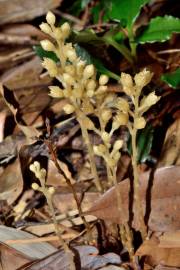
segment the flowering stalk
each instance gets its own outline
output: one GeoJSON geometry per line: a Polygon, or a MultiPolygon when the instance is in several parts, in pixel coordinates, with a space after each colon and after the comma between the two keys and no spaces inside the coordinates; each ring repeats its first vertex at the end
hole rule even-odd
{"type": "Polygon", "coordinates": [[[50,96],[57,98],[63,98],[67,99],[68,103],[63,107],[64,111],[68,114],[75,113],[81,128],[83,137],[88,150],[92,173],[94,178],[94,181],[98,191],[102,191],[101,185],[96,168],[95,161],[88,133],[88,127],[90,124],[90,120],[86,115],[92,114],[94,109],[91,103],[91,98],[93,97],[95,90],[99,87],[96,84],[96,73],[95,69],[93,65],[88,65],[77,56],[75,49],[71,43],[66,43],[65,41],[70,34],[71,29],[68,23],[64,23],[61,27],[55,27],[55,17],[53,13],[49,12],[46,17],[47,23],[42,23],[40,26],[41,30],[51,36],[54,41],[54,43],[48,40],[41,41],[41,44],[44,50],[48,51],[52,51],[56,54],[60,61],[60,65],[47,58],[44,58],[43,66],[48,70],[50,76],[55,78],[60,81],[63,87],[61,88],[58,86],[50,86],[50,96]]]}
{"type": "Polygon", "coordinates": [[[139,226],[142,238],[145,239],[147,231],[146,226],[144,222],[144,216],[143,209],[139,192],[139,177],[137,159],[137,147],[136,143],[137,137],[137,131],[144,128],[146,124],[146,121],[143,115],[151,106],[158,102],[160,98],[155,95],[155,92],[150,93],[148,96],[144,96],[140,101],[140,95],[141,97],[143,87],[147,85],[150,82],[153,75],[150,71],[145,69],[134,76],[134,83],[132,78],[129,74],[121,73],[121,81],[123,88],[124,92],[130,97],[133,103],[134,107],[133,111],[129,110],[129,114],[133,119],[133,121],[127,123],[131,135],[132,149],[132,163],[134,179],[134,191],[135,213],[137,216],[137,220],[139,220],[139,226]]]}
{"type": "Polygon", "coordinates": [[[66,253],[68,254],[70,263],[70,268],[71,270],[75,270],[76,269],[73,258],[74,256],[72,252],[69,248],[65,241],[63,239],[60,232],[57,220],[55,214],[55,212],[52,201],[52,195],[53,195],[55,191],[54,187],[46,187],[45,182],[46,175],[46,171],[43,167],[41,170],[40,165],[40,163],[36,161],[34,163],[30,165],[30,169],[35,175],[38,180],[39,178],[40,183],[40,187],[37,183],[33,183],[31,187],[35,190],[37,190],[43,193],[47,201],[52,217],[52,219],[54,226],[57,237],[58,236],[60,243],[63,247],[66,253]]]}

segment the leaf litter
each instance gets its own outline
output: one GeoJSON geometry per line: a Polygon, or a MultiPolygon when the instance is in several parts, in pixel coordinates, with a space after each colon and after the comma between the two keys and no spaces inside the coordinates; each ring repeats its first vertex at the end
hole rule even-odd
{"type": "MultiPolygon", "coordinates": [[[[92,179],[89,168],[88,157],[84,147],[77,122],[72,121],[60,128],[61,121],[67,120],[62,111],[64,101],[60,100],[56,104],[48,95],[48,86],[52,84],[52,79],[43,70],[40,59],[36,56],[32,46],[37,44],[46,36],[39,30],[37,21],[50,9],[56,8],[57,15],[61,9],[61,1],[67,12],[66,5],[61,0],[49,1],[19,1],[14,0],[0,2],[0,21],[1,27],[0,42],[1,46],[0,57],[0,79],[3,84],[4,89],[8,88],[5,96],[3,89],[0,98],[0,115],[1,119],[0,132],[0,221],[4,226],[0,226],[0,269],[4,270],[27,269],[69,269],[69,263],[65,253],[59,249],[57,239],[54,235],[54,226],[50,220],[50,214],[42,198],[38,192],[32,192],[30,186],[33,180],[28,168],[32,160],[39,158],[48,170],[47,183],[56,187],[57,191],[54,195],[54,203],[63,237],[69,240],[74,251],[77,269],[128,269],[133,266],[123,263],[123,249],[117,245],[114,249],[109,244],[113,234],[111,223],[121,224],[123,220],[130,220],[135,230],[138,230],[138,222],[134,208],[129,212],[129,205],[133,205],[131,193],[131,180],[125,178],[131,176],[131,166],[130,157],[125,149],[118,167],[118,188],[123,196],[123,205],[126,215],[119,218],[116,202],[115,188],[111,188],[102,195],[95,192],[90,183],[92,179]],[[49,117],[53,129],[51,135],[58,154],[58,161],[74,185],[86,218],[91,224],[94,239],[92,245],[88,245],[87,234],[84,230],[82,219],[79,215],[72,195],[66,185],[62,175],[58,175],[51,161],[47,161],[49,154],[47,149],[44,145],[42,135],[38,138],[38,142],[34,144],[34,137],[45,133],[45,117],[49,117]],[[9,100],[10,90],[16,103],[9,100]],[[110,231],[109,235],[106,234],[106,229],[110,231]],[[38,252],[44,250],[44,255],[38,252]]],[[[166,46],[170,49],[178,42],[174,34],[170,45],[166,44],[160,47],[156,44],[147,46],[147,55],[142,51],[139,55],[138,67],[146,65],[155,72],[154,86],[160,86],[164,98],[157,111],[151,111],[147,113],[147,117],[151,123],[154,131],[152,141],[146,141],[142,148],[143,158],[143,165],[139,166],[141,173],[141,198],[149,231],[149,240],[145,240],[136,251],[135,255],[144,260],[140,269],[173,270],[179,269],[180,263],[180,220],[179,211],[180,199],[179,186],[180,182],[179,161],[179,104],[177,91],[178,85],[178,77],[172,77],[178,70],[179,60],[175,54],[160,54],[166,46]],[[155,153],[154,140],[161,140],[156,134],[158,125],[164,128],[162,140],[163,147],[158,148],[161,153],[160,157],[155,153]],[[157,157],[157,168],[153,177],[153,172],[145,171],[150,169],[157,157]],[[158,80],[165,72],[164,83],[158,80]],[[166,82],[176,88],[173,92],[166,82]]],[[[104,51],[105,62],[119,74],[119,68],[125,71],[131,69],[126,60],[114,57],[108,45],[108,51],[99,47],[99,51],[104,51]]],[[[136,24],[132,27],[139,31],[141,25],[149,22],[149,16],[144,5],[136,24]]],[[[88,25],[90,21],[91,3],[79,16],[84,25],[88,25]]],[[[152,18],[156,16],[163,4],[155,1],[147,6],[153,15],[152,18]]],[[[102,176],[102,182],[106,180],[105,170],[101,160],[97,160],[98,169],[102,176]]],[[[110,86],[113,92],[121,93],[122,89],[114,82],[110,86]]],[[[95,25],[95,34],[98,38],[98,29],[105,29],[99,17],[98,25],[95,25]]],[[[101,70],[108,71],[99,60],[101,70]]],[[[135,18],[129,17],[129,26],[135,18]]],[[[92,50],[96,59],[96,51],[92,45],[92,50]]],[[[147,139],[146,135],[142,133],[142,140],[147,139]]],[[[144,34],[149,33],[146,26],[144,34]]],[[[139,1],[138,5],[142,6],[143,1],[139,1]]],[[[117,16],[126,16],[121,12],[117,16]]],[[[114,5],[114,13],[118,6],[114,5]]],[[[135,15],[140,11],[135,9],[135,15]]],[[[92,136],[92,141],[97,139],[92,136]]]]}

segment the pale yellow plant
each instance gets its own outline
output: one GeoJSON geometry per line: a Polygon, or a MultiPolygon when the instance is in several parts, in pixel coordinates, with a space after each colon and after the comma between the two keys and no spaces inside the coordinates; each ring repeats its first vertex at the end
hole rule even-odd
{"type": "MultiPolygon", "coordinates": [[[[126,125],[129,129],[131,135],[132,149],[132,162],[134,178],[134,190],[135,212],[139,221],[139,226],[141,233],[143,239],[145,239],[147,231],[144,221],[144,214],[139,192],[139,177],[137,159],[138,152],[137,151],[137,131],[144,128],[146,124],[146,120],[143,115],[151,106],[155,104],[159,101],[160,97],[156,96],[155,92],[152,92],[146,96],[141,97],[142,93],[142,89],[150,82],[153,75],[150,71],[145,69],[134,76],[134,82],[132,77],[128,74],[122,73],[120,81],[122,85],[124,91],[130,98],[133,104],[133,109],[131,109],[127,106],[122,106],[121,101],[118,105],[119,100],[116,105],[119,112],[124,114],[127,119],[126,125]],[[129,116],[131,116],[133,120],[132,121],[128,121],[129,116]]],[[[117,123],[121,121],[117,117],[117,123]]]]}
{"type": "Polygon", "coordinates": [[[96,79],[96,70],[93,64],[88,65],[78,57],[75,49],[72,44],[65,41],[69,36],[71,31],[69,24],[65,23],[60,27],[56,27],[55,24],[56,19],[53,13],[49,12],[46,17],[47,23],[42,23],[40,26],[41,30],[48,34],[52,38],[53,42],[46,40],[41,41],[41,45],[45,51],[52,51],[56,54],[60,61],[57,65],[52,59],[44,58],[43,65],[48,71],[49,75],[56,78],[62,84],[62,88],[55,86],[50,86],[50,96],[57,98],[66,98],[68,102],[63,108],[66,114],[75,113],[81,128],[83,138],[88,150],[91,168],[96,186],[100,192],[102,189],[99,179],[95,163],[92,145],[89,138],[88,131],[92,129],[94,125],[92,121],[87,116],[94,113],[93,98],[107,91],[107,87],[108,77],[105,75],[101,75],[98,82],[96,79]]]}
{"type": "Polygon", "coordinates": [[[55,231],[57,236],[58,236],[60,243],[69,257],[70,267],[71,270],[76,270],[73,258],[74,257],[73,253],[69,248],[66,242],[63,240],[56,217],[54,208],[52,200],[52,197],[55,191],[54,187],[47,187],[45,182],[46,176],[47,173],[45,169],[40,167],[40,163],[36,161],[34,163],[29,166],[30,170],[35,174],[36,178],[40,181],[40,185],[34,182],[32,185],[32,188],[43,193],[47,201],[48,206],[51,213],[55,231]]]}

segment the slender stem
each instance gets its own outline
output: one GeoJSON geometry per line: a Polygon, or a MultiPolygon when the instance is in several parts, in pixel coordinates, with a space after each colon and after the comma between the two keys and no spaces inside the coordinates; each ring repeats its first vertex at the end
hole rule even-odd
{"type": "MultiPolygon", "coordinates": [[[[136,143],[137,139],[137,130],[133,125],[131,129],[130,129],[132,145],[132,164],[133,168],[134,184],[134,198],[136,211],[138,218],[140,222],[140,228],[142,239],[145,239],[147,231],[146,230],[146,226],[145,226],[143,210],[141,202],[141,200],[139,192],[139,175],[138,171],[137,154],[137,147],[136,143]]],[[[139,95],[135,96],[134,103],[135,108],[134,111],[134,120],[139,117],[138,113],[139,95]]]]}
{"type": "Polygon", "coordinates": [[[46,198],[48,206],[49,206],[50,211],[52,215],[52,219],[53,221],[56,234],[58,236],[59,240],[65,251],[68,255],[70,264],[70,269],[72,270],[76,270],[75,264],[74,261],[74,255],[72,251],[70,249],[66,243],[63,239],[61,235],[55,213],[53,205],[51,196],[48,193],[47,189],[46,188],[44,184],[43,187],[43,192],[46,198]]]}
{"type": "Polygon", "coordinates": [[[106,43],[107,43],[112,46],[120,52],[132,65],[134,61],[133,62],[133,57],[131,56],[131,52],[129,50],[125,45],[121,44],[120,44],[113,39],[111,38],[107,38],[105,39],[106,43]]]}
{"type": "MultiPolygon", "coordinates": [[[[127,221],[126,221],[123,223],[124,229],[123,231],[121,226],[120,228],[120,232],[122,236],[122,239],[124,239],[124,233],[126,237],[126,241],[125,246],[126,246],[129,253],[131,259],[133,259],[134,254],[133,241],[132,237],[132,233],[130,229],[129,225],[127,221]]],[[[119,214],[121,217],[125,217],[125,214],[123,210],[123,205],[122,201],[121,194],[118,189],[118,184],[116,175],[116,171],[114,168],[112,171],[112,178],[115,188],[116,195],[117,199],[117,202],[119,214]]]]}
{"type": "Polygon", "coordinates": [[[59,173],[62,174],[65,179],[67,184],[71,190],[77,206],[77,208],[85,226],[86,227],[89,239],[89,241],[92,237],[91,236],[91,230],[89,224],[86,220],[83,214],[82,208],[75,189],[70,180],[66,175],[62,169],[61,169],[57,160],[56,153],[51,142],[47,141],[46,142],[46,143],[49,149],[49,151],[51,154],[52,159],[59,173]]]}
{"type": "Polygon", "coordinates": [[[90,164],[91,168],[91,172],[92,172],[94,178],[94,182],[98,191],[101,192],[102,192],[102,186],[100,182],[96,167],[94,154],[92,145],[90,141],[88,132],[82,120],[83,116],[81,116],[77,115],[77,119],[80,125],[82,133],[82,136],[85,143],[88,151],[90,164]]]}
{"type": "Polygon", "coordinates": [[[135,61],[137,58],[137,51],[136,53],[137,43],[135,41],[132,27],[131,26],[129,30],[128,28],[129,42],[129,43],[131,50],[131,54],[135,61]]]}

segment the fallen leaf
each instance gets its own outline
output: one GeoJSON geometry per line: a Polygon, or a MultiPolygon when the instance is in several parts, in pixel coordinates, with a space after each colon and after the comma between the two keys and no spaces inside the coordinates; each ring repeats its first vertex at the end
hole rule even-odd
{"type": "Polygon", "coordinates": [[[78,252],[80,256],[81,265],[81,269],[83,270],[88,269],[95,270],[100,268],[109,264],[119,264],[122,262],[120,256],[114,253],[108,253],[103,255],[99,255],[99,252],[97,248],[93,246],[76,246],[75,248],[78,252]]]}
{"type": "Polygon", "coordinates": [[[167,232],[163,234],[163,235],[159,237],[160,243],[159,242],[159,247],[168,248],[180,248],[180,231],[170,231],[172,232],[167,232]]]}
{"type": "Polygon", "coordinates": [[[19,109],[19,105],[12,91],[11,91],[7,88],[0,85],[0,91],[6,103],[10,109],[14,116],[15,121],[20,129],[24,133],[27,138],[27,139],[31,140],[33,137],[37,137],[41,134],[40,133],[35,127],[31,126],[27,126],[22,118],[22,116],[19,109]]]}
{"type": "Polygon", "coordinates": [[[17,270],[58,270],[71,270],[70,265],[70,261],[69,254],[68,254],[62,250],[60,251],[58,251],[37,262],[30,263],[30,264],[25,267],[23,267],[17,270]]]}
{"type": "MultiPolygon", "coordinates": [[[[3,172],[0,176],[0,200],[6,200],[10,206],[18,197],[21,193],[23,189],[23,182],[21,172],[20,164],[18,158],[15,162],[7,166],[3,172]]],[[[1,237],[0,239],[1,241],[1,237]]]]}
{"type": "Polygon", "coordinates": [[[153,237],[149,240],[145,240],[144,242],[137,251],[136,254],[138,256],[145,256],[145,263],[150,264],[148,265],[154,266],[159,264],[176,267],[180,266],[180,255],[179,257],[180,252],[180,248],[165,248],[159,247],[159,240],[157,237],[153,237]]]}
{"type": "MultiPolygon", "coordinates": [[[[59,186],[63,185],[67,185],[64,176],[59,173],[53,161],[51,160],[49,160],[48,165],[48,166],[47,183],[46,181],[47,185],[59,186]]],[[[58,159],[58,163],[60,167],[67,177],[71,182],[72,185],[73,183],[74,185],[75,181],[72,177],[71,172],[69,170],[67,165],[63,162],[59,160],[58,159]]]]}
{"type": "Polygon", "coordinates": [[[60,5],[60,4],[62,0],[50,0],[52,1],[46,0],[30,0],[32,1],[24,0],[15,0],[7,1],[9,0],[5,0],[0,2],[0,24],[10,23],[11,22],[20,22],[30,20],[34,18],[42,15],[46,13],[51,9],[55,8],[60,5]]]}
{"type": "Polygon", "coordinates": [[[165,266],[160,264],[158,265],[153,269],[156,270],[179,270],[179,266],[178,268],[169,266],[165,266]]]}
{"type": "Polygon", "coordinates": [[[7,246],[3,244],[0,244],[0,254],[1,252],[0,261],[0,270],[15,270],[31,261],[31,259],[30,259],[14,249],[7,246]]]}
{"type": "MultiPolygon", "coordinates": [[[[155,231],[160,231],[162,232],[175,230],[179,230],[180,226],[180,213],[179,209],[180,201],[180,166],[172,166],[161,168],[156,170],[154,177],[149,180],[149,172],[144,173],[140,175],[140,195],[144,211],[145,213],[145,205],[146,207],[146,214],[145,216],[148,221],[148,225],[150,230],[155,231]]],[[[114,187],[107,191],[100,199],[95,202],[92,206],[86,213],[93,215],[101,219],[108,220],[112,222],[121,224],[129,219],[129,195],[131,195],[130,190],[130,182],[128,178],[118,184],[118,188],[122,198],[123,204],[123,208],[124,216],[119,216],[117,205],[116,195],[114,187]]],[[[133,225],[134,228],[139,229],[138,224],[138,217],[135,212],[134,216],[133,225]]]]}
{"type": "MultiPolygon", "coordinates": [[[[72,249],[74,249],[78,252],[79,256],[76,256],[76,269],[80,269],[85,270],[89,269],[94,270],[98,269],[108,264],[119,264],[121,263],[121,259],[117,254],[113,253],[109,253],[102,255],[98,255],[99,251],[95,247],[91,246],[76,246],[72,249]]],[[[70,266],[69,261],[67,254],[63,251],[59,251],[44,259],[34,263],[30,266],[26,268],[22,268],[25,270],[45,270],[43,269],[50,270],[70,270],[70,266]]],[[[77,254],[76,251],[75,254],[77,254]]]]}
{"type": "MultiPolygon", "coordinates": [[[[74,198],[72,193],[63,193],[59,191],[54,194],[53,201],[55,206],[60,212],[61,213],[66,213],[71,210],[77,209],[77,206],[74,198]]],[[[93,203],[100,195],[99,193],[93,192],[86,192],[83,197],[83,199],[81,205],[81,206],[84,211],[88,209],[93,203]]],[[[82,196],[82,194],[77,192],[77,195],[80,200],[82,196]]]]}
{"type": "Polygon", "coordinates": [[[28,258],[32,260],[37,259],[41,259],[47,256],[56,251],[57,251],[57,249],[51,245],[47,243],[39,243],[19,244],[6,244],[6,241],[10,240],[21,239],[31,239],[35,236],[29,233],[12,228],[1,225],[0,226],[0,243],[4,244],[10,247],[15,249],[18,253],[19,252],[28,258]]]}
{"type": "Polygon", "coordinates": [[[158,164],[159,167],[173,165],[180,165],[180,118],[178,118],[169,128],[167,131],[163,147],[160,158],[158,164]]]}

